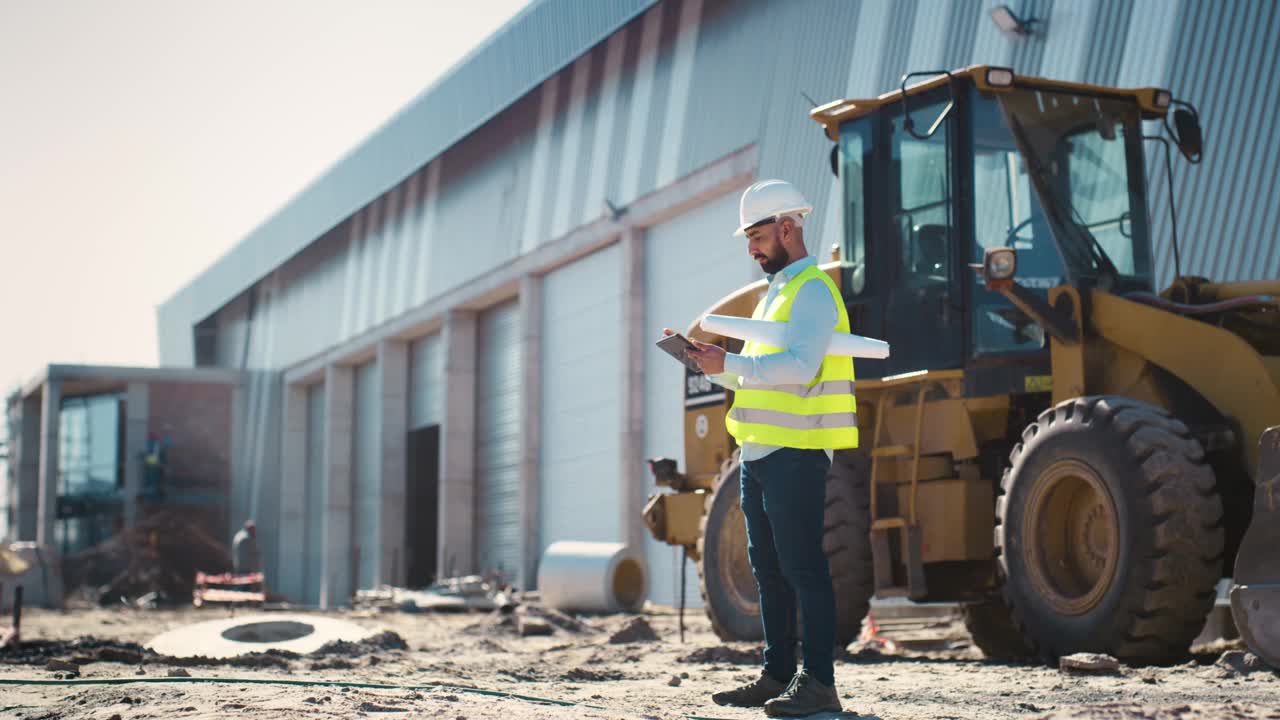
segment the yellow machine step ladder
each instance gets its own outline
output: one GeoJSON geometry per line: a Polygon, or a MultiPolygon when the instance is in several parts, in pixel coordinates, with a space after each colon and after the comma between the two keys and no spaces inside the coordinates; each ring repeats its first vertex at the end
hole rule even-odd
{"type": "Polygon", "coordinates": [[[914,444],[882,446],[883,429],[887,400],[893,393],[889,390],[881,394],[877,400],[870,475],[871,541],[875,580],[876,597],[905,597],[915,600],[923,598],[927,593],[922,557],[922,536],[916,509],[919,478],[920,446],[923,418],[924,399],[928,383],[921,382],[917,390],[914,435],[914,444]],[[911,461],[910,485],[907,512],[904,518],[901,507],[896,517],[881,517],[878,505],[878,470],[882,461],[901,462],[911,461]],[[899,540],[898,547],[903,562],[899,565],[893,562],[891,536],[896,531],[899,540]]]}

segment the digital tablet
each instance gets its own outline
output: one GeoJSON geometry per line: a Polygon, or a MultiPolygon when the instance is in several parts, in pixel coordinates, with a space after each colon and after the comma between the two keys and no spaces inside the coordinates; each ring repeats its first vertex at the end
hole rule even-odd
{"type": "Polygon", "coordinates": [[[702,373],[701,369],[693,359],[689,357],[688,352],[698,350],[691,342],[680,333],[666,335],[655,343],[658,347],[675,358],[695,373],[702,373]]]}

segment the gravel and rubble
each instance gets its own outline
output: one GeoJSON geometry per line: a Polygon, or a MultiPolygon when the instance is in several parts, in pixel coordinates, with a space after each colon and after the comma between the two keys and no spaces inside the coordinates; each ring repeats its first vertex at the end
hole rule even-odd
{"type": "MultiPolygon", "coordinates": [[[[32,611],[23,629],[32,642],[0,655],[0,681],[63,679],[56,685],[10,685],[0,688],[0,718],[102,720],[110,718],[215,718],[244,715],[259,718],[419,717],[464,718],[760,718],[759,710],[719,707],[709,701],[713,691],[754,678],[761,654],[757,644],[720,642],[701,615],[686,616],[686,643],[680,644],[675,613],[659,608],[643,615],[576,617],[526,604],[510,614],[351,612],[333,614],[383,632],[360,643],[339,643],[308,655],[270,652],[223,661],[162,658],[142,647],[151,636],[169,628],[209,619],[220,611],[87,609],[66,612],[32,611]],[[520,616],[546,623],[550,634],[525,637],[518,632],[520,616]],[[72,665],[77,672],[45,670],[54,660],[72,665]],[[88,685],[76,681],[128,680],[123,685],[88,685]],[[168,677],[175,670],[185,670],[190,677],[168,677]]],[[[1280,720],[1280,673],[1261,665],[1239,646],[1225,645],[1173,667],[1119,668],[1111,674],[1070,673],[1042,665],[987,662],[949,626],[931,628],[943,640],[895,642],[892,634],[853,645],[836,660],[837,684],[849,718],[984,720],[1006,718],[1050,718],[1057,720],[1280,720]]],[[[241,612],[247,623],[271,613],[241,612]]]]}

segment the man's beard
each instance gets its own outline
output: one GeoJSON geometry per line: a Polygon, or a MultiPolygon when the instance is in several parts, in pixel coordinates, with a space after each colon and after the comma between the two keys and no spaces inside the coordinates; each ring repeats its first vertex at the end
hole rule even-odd
{"type": "Polygon", "coordinates": [[[787,266],[790,262],[789,253],[785,248],[779,247],[778,255],[769,255],[767,261],[761,264],[762,269],[767,274],[772,276],[787,266]]]}

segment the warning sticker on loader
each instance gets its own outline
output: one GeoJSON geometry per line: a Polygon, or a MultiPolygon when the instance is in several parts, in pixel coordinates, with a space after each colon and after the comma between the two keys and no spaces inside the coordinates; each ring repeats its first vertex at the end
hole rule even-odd
{"type": "Polygon", "coordinates": [[[1027,375],[1024,380],[1025,392],[1048,392],[1052,391],[1052,375],[1027,375]]]}

